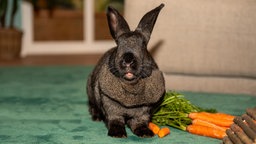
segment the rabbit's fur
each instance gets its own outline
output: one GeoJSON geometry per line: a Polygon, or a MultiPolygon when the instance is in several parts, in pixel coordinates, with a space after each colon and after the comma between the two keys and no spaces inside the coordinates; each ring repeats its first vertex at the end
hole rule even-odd
{"type": "Polygon", "coordinates": [[[87,83],[87,92],[89,99],[89,109],[93,120],[102,120],[105,122],[108,129],[108,135],[114,137],[127,137],[125,129],[125,123],[129,126],[133,133],[141,137],[152,137],[153,135],[152,131],[147,127],[151,117],[152,110],[162,99],[165,93],[165,85],[163,75],[147,49],[147,45],[156,20],[160,11],[164,5],[162,4],[144,15],[135,31],[131,31],[127,23],[121,15],[113,7],[108,7],[107,15],[110,31],[112,36],[116,42],[117,46],[111,49],[104,54],[89,77],[87,83]]]}

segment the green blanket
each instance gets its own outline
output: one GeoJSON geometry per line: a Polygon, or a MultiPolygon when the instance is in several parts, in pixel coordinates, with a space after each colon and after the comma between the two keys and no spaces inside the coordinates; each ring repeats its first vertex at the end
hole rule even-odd
{"type": "MultiPolygon", "coordinates": [[[[91,144],[95,143],[106,144],[123,143],[127,144],[140,143],[153,143],[198,144],[217,144],[221,142],[220,140],[190,134],[186,132],[171,128],[171,134],[164,138],[160,139],[156,136],[152,138],[137,138],[127,127],[128,138],[122,139],[112,138],[107,136],[107,130],[103,122],[93,122],[90,118],[88,110],[86,91],[86,78],[93,67],[75,66],[49,66],[45,67],[0,67],[0,143],[7,144],[62,144],[91,144]]],[[[235,115],[242,115],[247,107],[252,107],[256,105],[256,97],[252,96],[244,95],[216,94],[181,92],[188,99],[194,104],[206,108],[215,108],[219,111],[235,115]]]]}

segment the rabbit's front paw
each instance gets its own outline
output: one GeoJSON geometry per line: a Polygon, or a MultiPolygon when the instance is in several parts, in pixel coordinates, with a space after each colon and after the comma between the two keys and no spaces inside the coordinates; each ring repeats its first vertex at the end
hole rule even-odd
{"type": "Polygon", "coordinates": [[[124,124],[122,124],[118,122],[113,122],[112,125],[111,123],[108,131],[108,135],[112,137],[121,138],[126,138],[127,136],[127,135],[124,124]]]}
{"type": "Polygon", "coordinates": [[[134,130],[134,134],[135,134],[140,137],[153,137],[154,135],[154,133],[147,127],[149,126],[143,125],[138,127],[134,130]]]}

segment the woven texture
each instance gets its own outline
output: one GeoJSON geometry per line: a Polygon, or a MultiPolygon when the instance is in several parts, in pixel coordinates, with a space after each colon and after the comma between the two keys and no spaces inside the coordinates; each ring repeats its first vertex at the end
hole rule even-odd
{"type": "Polygon", "coordinates": [[[6,29],[0,28],[0,58],[5,59],[9,59],[18,58],[20,57],[22,38],[23,33],[20,31],[16,29],[6,29]]]}

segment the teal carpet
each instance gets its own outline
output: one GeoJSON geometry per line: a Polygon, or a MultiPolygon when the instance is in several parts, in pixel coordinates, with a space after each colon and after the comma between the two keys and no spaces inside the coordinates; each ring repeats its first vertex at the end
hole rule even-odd
{"type": "MultiPolygon", "coordinates": [[[[143,143],[159,143],[163,144],[167,143],[184,144],[220,144],[220,140],[194,135],[172,128],[171,129],[171,134],[164,138],[160,139],[156,136],[152,138],[139,138],[131,133],[127,127],[128,134],[128,138],[124,139],[120,139],[112,138],[107,136],[107,130],[105,126],[102,122],[95,122],[91,121],[88,111],[87,99],[85,87],[86,83],[86,78],[93,67],[73,66],[50,66],[48,67],[0,67],[0,143],[7,144],[92,144],[96,143],[105,144],[118,144],[122,143],[126,144],[143,143]]],[[[256,105],[256,97],[245,95],[212,94],[200,93],[182,92],[191,102],[205,108],[215,108],[219,111],[229,113],[235,115],[242,115],[247,107],[252,107],[256,105]]]]}

